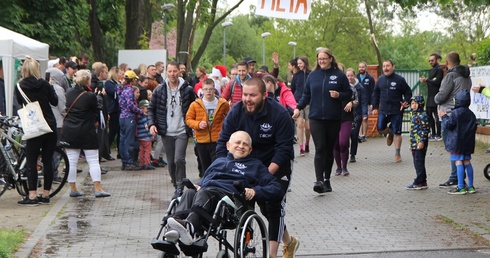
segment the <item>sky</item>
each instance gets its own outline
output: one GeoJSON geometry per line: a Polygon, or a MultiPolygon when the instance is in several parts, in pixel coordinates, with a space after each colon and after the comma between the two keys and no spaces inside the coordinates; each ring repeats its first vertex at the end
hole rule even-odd
{"type": "MultiPolygon", "coordinates": [[[[436,28],[441,28],[440,23],[445,23],[443,19],[436,15],[436,14],[425,11],[422,11],[417,14],[418,20],[418,25],[417,23],[418,28],[422,31],[433,30],[436,28]]],[[[233,15],[240,14],[240,13],[244,14],[249,12],[249,5],[257,5],[258,0],[244,0],[240,7],[231,14],[233,15]]],[[[236,4],[239,0],[231,0],[227,1],[225,0],[221,0],[218,4],[219,7],[226,7],[226,6],[230,7],[236,4]]]]}

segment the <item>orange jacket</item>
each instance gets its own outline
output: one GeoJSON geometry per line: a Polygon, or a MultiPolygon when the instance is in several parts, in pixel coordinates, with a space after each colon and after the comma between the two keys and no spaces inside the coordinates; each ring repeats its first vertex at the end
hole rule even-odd
{"type": "Polygon", "coordinates": [[[197,143],[210,143],[217,142],[224,120],[230,109],[229,103],[223,98],[218,98],[218,103],[216,108],[213,114],[213,120],[209,121],[207,112],[202,99],[196,99],[190,106],[186,115],[186,123],[189,127],[193,129],[195,138],[197,143]],[[199,129],[199,122],[204,121],[208,122],[208,126],[204,129],[199,129]]]}

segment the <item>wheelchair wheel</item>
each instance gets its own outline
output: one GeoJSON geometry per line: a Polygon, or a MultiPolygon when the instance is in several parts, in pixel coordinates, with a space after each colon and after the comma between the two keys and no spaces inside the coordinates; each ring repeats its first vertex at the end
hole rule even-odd
{"type": "Polygon", "coordinates": [[[486,165],[483,171],[483,173],[486,179],[490,180],[490,163],[486,165]]]}
{"type": "Polygon", "coordinates": [[[242,216],[238,225],[235,232],[234,247],[234,257],[238,258],[251,257],[269,257],[269,241],[267,229],[265,224],[262,218],[257,214],[253,211],[246,211],[242,216]]]}

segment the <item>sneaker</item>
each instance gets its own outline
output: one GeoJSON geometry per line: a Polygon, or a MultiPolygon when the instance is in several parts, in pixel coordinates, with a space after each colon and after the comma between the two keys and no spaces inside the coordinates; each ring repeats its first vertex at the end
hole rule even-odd
{"type": "Polygon", "coordinates": [[[430,136],[429,139],[430,142],[432,142],[436,141],[436,137],[434,136],[430,136]]]}
{"type": "Polygon", "coordinates": [[[324,182],[324,186],[325,192],[332,192],[332,188],[330,182],[329,178],[328,180],[327,178],[324,182]]]}
{"type": "Polygon", "coordinates": [[[457,195],[463,195],[467,193],[467,190],[465,188],[461,188],[461,189],[457,187],[453,189],[449,191],[448,190],[448,194],[457,195]]]}
{"type": "Polygon", "coordinates": [[[457,181],[449,180],[444,183],[439,184],[439,187],[444,188],[456,187],[458,185],[457,181]]]}
{"type": "Polygon", "coordinates": [[[150,165],[146,165],[141,168],[144,170],[153,170],[156,168],[154,166],[150,165]]]}
{"type": "Polygon", "coordinates": [[[305,151],[301,149],[300,152],[300,156],[305,156],[305,151]]]}
{"type": "Polygon", "coordinates": [[[362,138],[360,137],[358,137],[358,143],[362,143],[362,138]]]}
{"type": "Polygon", "coordinates": [[[427,184],[423,185],[425,184],[412,184],[406,187],[407,190],[423,190],[428,188],[427,184]]]}
{"type": "Polygon", "coordinates": [[[21,206],[38,206],[39,204],[39,203],[36,197],[36,199],[30,199],[29,197],[25,197],[23,200],[19,201],[18,200],[18,205],[21,206]]]}
{"type": "Polygon", "coordinates": [[[193,225],[188,222],[184,220],[170,218],[167,220],[168,226],[169,228],[178,232],[179,236],[179,240],[185,245],[192,245],[193,241],[192,230],[193,232],[193,225]]]}
{"type": "Polygon", "coordinates": [[[164,160],[162,159],[164,158],[159,158],[158,162],[159,160],[159,164],[160,163],[164,166],[168,165],[168,163],[164,160]]]}
{"type": "Polygon", "coordinates": [[[391,133],[389,133],[387,137],[387,141],[386,139],[387,146],[391,146],[393,142],[394,135],[391,133]]]}
{"type": "Polygon", "coordinates": [[[291,237],[291,241],[288,246],[283,245],[283,258],[294,258],[296,252],[299,247],[300,243],[298,239],[296,237],[292,236],[291,237]]]}
{"type": "Polygon", "coordinates": [[[428,187],[428,186],[427,182],[423,183],[418,185],[423,189],[427,189],[428,187]]]}
{"type": "Polygon", "coordinates": [[[335,176],[340,176],[342,173],[342,169],[338,168],[337,167],[335,174],[335,176]]]}
{"type": "Polygon", "coordinates": [[[309,153],[310,152],[309,147],[309,146],[307,143],[305,146],[305,153],[309,153]]]}
{"type": "Polygon", "coordinates": [[[362,136],[362,142],[366,142],[367,140],[366,136],[362,136]]]}
{"type": "Polygon", "coordinates": [[[350,163],[355,163],[356,162],[356,158],[355,155],[351,155],[350,158],[350,163]]]}
{"type": "Polygon", "coordinates": [[[342,172],[344,176],[349,176],[350,174],[348,170],[347,169],[343,169],[342,172]]]}
{"type": "Polygon", "coordinates": [[[476,190],[474,186],[467,188],[467,192],[470,194],[472,194],[476,193],[476,190]]]}
{"type": "Polygon", "coordinates": [[[435,139],[437,141],[442,141],[442,137],[440,136],[436,136],[435,139]]]}
{"type": "Polygon", "coordinates": [[[176,243],[179,238],[179,233],[177,231],[172,229],[173,230],[168,230],[165,234],[164,236],[166,241],[174,243],[176,243]]]}
{"type": "Polygon", "coordinates": [[[394,163],[395,161],[395,163],[399,163],[402,162],[402,159],[400,155],[395,155],[394,163]]]}
{"type": "Polygon", "coordinates": [[[314,183],[314,185],[313,190],[318,193],[325,193],[325,190],[324,185],[322,181],[318,181],[314,183]]]}
{"type": "Polygon", "coordinates": [[[37,197],[37,200],[39,204],[50,204],[50,199],[49,197],[45,197],[41,195],[37,197]]]}
{"type": "Polygon", "coordinates": [[[137,166],[133,164],[127,164],[125,165],[123,170],[132,171],[142,170],[141,169],[141,167],[139,166],[137,166]]]}

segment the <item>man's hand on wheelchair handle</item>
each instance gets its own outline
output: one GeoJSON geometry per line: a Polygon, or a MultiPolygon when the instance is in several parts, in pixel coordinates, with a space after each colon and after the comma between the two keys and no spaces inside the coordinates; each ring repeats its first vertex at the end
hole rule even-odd
{"type": "Polygon", "coordinates": [[[252,200],[254,198],[255,194],[255,190],[251,188],[245,188],[245,199],[248,200],[252,200]]]}

